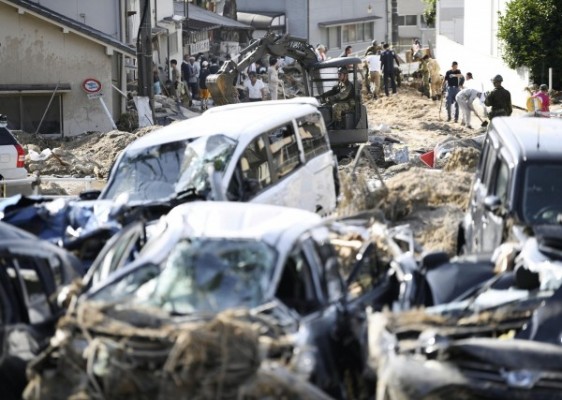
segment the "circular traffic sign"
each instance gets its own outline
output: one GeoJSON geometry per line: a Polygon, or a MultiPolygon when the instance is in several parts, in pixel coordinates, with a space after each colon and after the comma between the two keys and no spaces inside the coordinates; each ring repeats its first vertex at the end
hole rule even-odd
{"type": "Polygon", "coordinates": [[[97,93],[101,91],[102,87],[101,82],[96,79],[92,78],[88,78],[83,81],[82,86],[83,90],[87,93],[90,94],[97,93]]]}

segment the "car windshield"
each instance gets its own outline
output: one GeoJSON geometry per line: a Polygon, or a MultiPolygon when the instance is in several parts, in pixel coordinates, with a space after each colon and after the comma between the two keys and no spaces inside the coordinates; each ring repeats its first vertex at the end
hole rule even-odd
{"type": "Polygon", "coordinates": [[[128,196],[129,201],[153,201],[164,200],[188,190],[206,196],[210,190],[209,168],[213,167],[214,171],[223,172],[227,167],[236,146],[236,141],[223,135],[218,134],[209,136],[200,137],[189,142],[181,141],[161,144],[126,153],[112,173],[108,188],[99,198],[114,200],[125,192],[128,196]]]}
{"type": "Polygon", "coordinates": [[[263,242],[243,239],[236,240],[200,238],[193,238],[178,242],[160,268],[158,273],[154,274],[154,265],[147,265],[146,271],[152,270],[152,275],[141,272],[142,268],[103,289],[94,296],[95,299],[111,302],[118,301],[130,294],[129,301],[135,304],[159,307],[173,314],[214,313],[230,308],[244,307],[251,308],[262,304],[271,281],[277,255],[275,250],[263,242]]]}
{"type": "Polygon", "coordinates": [[[522,201],[523,217],[525,222],[533,224],[543,224],[558,223],[562,222],[562,205],[559,200],[562,196],[562,181],[554,177],[562,176],[562,164],[541,164],[539,165],[529,165],[525,171],[525,182],[524,186],[525,190],[522,201]]]}

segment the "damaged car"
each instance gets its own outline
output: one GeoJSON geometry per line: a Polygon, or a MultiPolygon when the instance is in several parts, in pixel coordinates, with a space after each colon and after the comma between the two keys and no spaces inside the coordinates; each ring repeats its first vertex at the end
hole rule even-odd
{"type": "Polygon", "coordinates": [[[494,257],[495,274],[493,278],[475,287],[449,304],[392,314],[374,312],[369,314],[369,364],[377,373],[377,400],[425,399],[432,400],[456,398],[461,399],[562,399],[562,343],[562,229],[557,226],[535,227],[534,235],[522,245],[505,244],[498,249],[494,257]]]}
{"type": "Polygon", "coordinates": [[[57,320],[64,314],[64,308],[59,301],[59,295],[79,277],[79,260],[59,247],[38,239],[36,236],[0,221],[0,391],[3,399],[20,399],[27,382],[26,375],[26,364],[47,347],[49,340],[54,333],[57,320]]]}
{"type": "MultiPolygon", "coordinates": [[[[182,337],[192,335],[186,324],[199,325],[225,312],[239,312],[242,320],[261,327],[258,334],[261,342],[266,342],[265,359],[251,361],[252,368],[274,362],[281,365],[298,378],[295,382],[311,382],[328,396],[339,398],[365,398],[374,387],[366,383],[363,376],[366,357],[365,307],[371,306],[379,309],[390,302],[394,290],[389,285],[388,270],[392,245],[387,244],[392,240],[382,224],[373,224],[372,217],[353,218],[325,221],[312,212],[269,205],[215,202],[193,202],[176,207],[167,216],[152,224],[134,224],[114,237],[92,266],[86,280],[88,289],[68,315],[56,336],[55,344],[36,360],[30,371],[32,378],[30,393],[38,390],[45,395],[56,388],[58,396],[66,397],[79,393],[115,398],[125,393],[134,398],[158,398],[166,387],[180,396],[189,376],[186,370],[190,355],[172,351],[182,337]],[[67,362],[73,362],[75,375],[69,375],[67,362]],[[378,226],[379,233],[373,233],[373,226],[378,226]]],[[[233,391],[244,383],[247,375],[241,374],[231,383],[233,391]]],[[[216,371],[210,370],[204,380],[219,379],[216,371]]],[[[237,355],[236,346],[227,346],[237,355]]]]}
{"type": "Polygon", "coordinates": [[[272,204],[300,208],[323,214],[332,212],[336,205],[337,164],[329,144],[327,131],[317,100],[313,98],[296,98],[271,102],[235,104],[213,108],[202,115],[164,127],[134,141],[122,153],[111,170],[106,186],[100,194],[99,199],[112,200],[125,196],[128,203],[149,202],[170,202],[174,205],[195,199],[250,202],[272,204]],[[268,117],[255,118],[260,115],[268,117]]]}

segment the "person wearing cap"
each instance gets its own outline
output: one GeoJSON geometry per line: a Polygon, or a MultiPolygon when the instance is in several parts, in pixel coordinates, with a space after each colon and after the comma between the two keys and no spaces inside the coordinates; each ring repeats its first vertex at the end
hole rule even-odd
{"type": "Polygon", "coordinates": [[[379,53],[382,49],[382,47],[378,44],[377,40],[373,40],[371,44],[366,50],[364,56],[366,57],[371,54],[381,54],[379,53]]]}
{"type": "Polygon", "coordinates": [[[541,102],[541,108],[537,111],[545,112],[549,112],[550,110],[550,100],[548,92],[548,86],[545,84],[541,84],[539,88],[539,91],[532,96],[534,98],[539,98],[541,102]]]}
{"type": "Polygon", "coordinates": [[[388,98],[389,94],[389,80],[392,90],[393,94],[396,94],[395,67],[395,61],[397,66],[401,65],[394,51],[391,50],[389,44],[385,43],[383,46],[384,51],[381,53],[380,57],[384,83],[385,93],[388,98]]]}
{"type": "Polygon", "coordinates": [[[445,77],[443,83],[442,89],[443,93],[446,87],[447,94],[446,99],[447,121],[451,121],[451,108],[454,104],[455,109],[454,122],[458,122],[459,112],[459,107],[457,102],[456,104],[456,96],[460,90],[460,88],[464,82],[464,77],[462,73],[458,68],[458,64],[456,61],[452,61],[451,69],[446,72],[445,77]]]}
{"type": "Polygon", "coordinates": [[[322,94],[321,98],[323,103],[324,102],[332,106],[332,120],[339,125],[341,122],[343,114],[351,110],[354,106],[354,87],[348,78],[348,71],[347,67],[343,66],[338,69],[338,83],[330,90],[322,94]]]}
{"type": "Polygon", "coordinates": [[[244,82],[244,86],[248,93],[248,101],[252,102],[261,101],[264,99],[265,91],[265,85],[261,79],[257,79],[257,75],[255,71],[248,72],[248,78],[244,82]]]}
{"type": "Polygon", "coordinates": [[[208,101],[210,97],[209,91],[207,87],[206,80],[211,73],[208,62],[206,61],[202,61],[200,74],[199,81],[199,85],[200,93],[199,91],[201,102],[201,111],[208,109],[208,101]]]}
{"type": "Polygon", "coordinates": [[[511,97],[510,92],[502,86],[503,79],[501,75],[496,75],[492,80],[494,86],[494,90],[487,96],[485,101],[485,105],[492,108],[489,114],[490,120],[498,116],[510,116],[512,112],[512,108],[511,97]]]}

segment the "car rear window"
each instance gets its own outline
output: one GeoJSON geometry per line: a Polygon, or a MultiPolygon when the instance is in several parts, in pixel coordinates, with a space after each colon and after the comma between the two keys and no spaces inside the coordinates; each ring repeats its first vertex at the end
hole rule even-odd
{"type": "Polygon", "coordinates": [[[4,127],[0,127],[0,145],[16,145],[18,142],[8,129],[4,127]]]}

